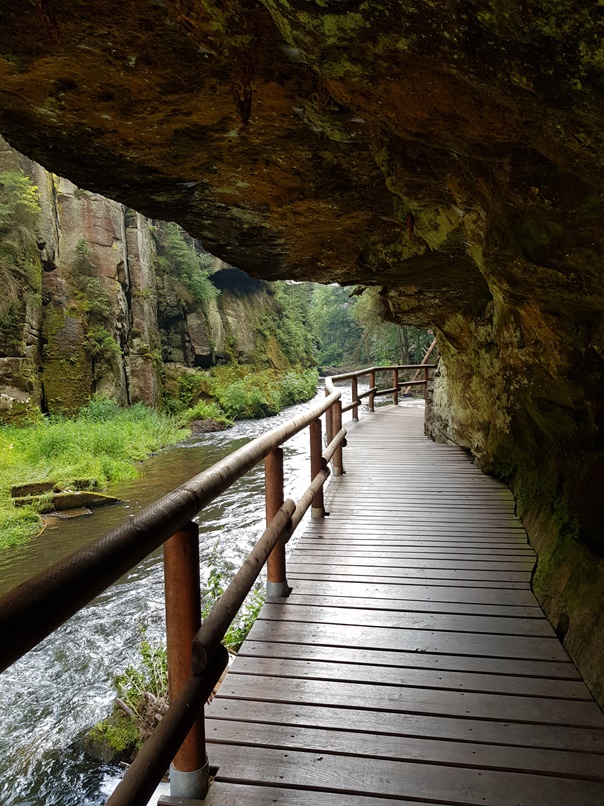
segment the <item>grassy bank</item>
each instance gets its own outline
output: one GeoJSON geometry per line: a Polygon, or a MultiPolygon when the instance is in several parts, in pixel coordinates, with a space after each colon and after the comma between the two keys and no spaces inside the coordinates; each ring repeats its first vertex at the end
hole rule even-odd
{"type": "Polygon", "coordinates": [[[277,414],[284,407],[309,400],[315,395],[318,381],[318,372],[313,369],[284,373],[271,369],[256,371],[246,365],[227,365],[213,368],[210,372],[185,375],[179,379],[178,386],[167,407],[174,413],[184,413],[186,420],[201,419],[213,419],[219,422],[228,423],[234,420],[260,418],[277,414]]]}
{"type": "Polygon", "coordinates": [[[77,481],[86,480],[89,488],[104,489],[109,483],[135,478],[139,472],[137,464],[159,449],[185,439],[191,433],[184,425],[194,420],[212,420],[222,425],[229,425],[233,420],[273,415],[285,406],[312,398],[316,392],[317,374],[315,370],[282,374],[272,370],[253,372],[247,367],[233,365],[214,368],[211,374],[201,373],[185,376],[168,414],[159,413],[139,404],[124,409],[112,401],[98,396],[73,419],[58,417],[44,418],[26,427],[0,427],[0,550],[15,546],[41,530],[40,516],[33,506],[15,507],[10,497],[10,486],[49,480],[68,490],[77,481]]]}
{"type": "Polygon", "coordinates": [[[16,508],[10,498],[10,485],[49,480],[67,488],[77,480],[88,480],[91,487],[102,489],[109,483],[136,477],[138,473],[136,463],[163,447],[180,441],[190,434],[175,419],[158,413],[140,404],[124,409],[104,398],[94,398],[76,419],[45,418],[27,427],[4,427],[0,429],[0,550],[16,545],[40,530],[39,515],[32,506],[16,508]]]}

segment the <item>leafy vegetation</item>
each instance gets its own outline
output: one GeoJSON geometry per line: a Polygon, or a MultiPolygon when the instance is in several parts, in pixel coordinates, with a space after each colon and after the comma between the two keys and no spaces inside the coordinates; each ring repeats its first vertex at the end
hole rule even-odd
{"type": "MultiPolygon", "coordinates": [[[[265,600],[265,592],[263,583],[258,580],[244,602],[227,631],[223,640],[223,644],[232,651],[238,651],[254,623],[265,600]]],[[[205,619],[225,590],[230,580],[225,568],[219,568],[216,556],[213,556],[208,563],[209,573],[208,580],[202,603],[202,618],[205,619]]]]}
{"type": "Polygon", "coordinates": [[[189,423],[195,421],[210,421],[222,426],[227,427],[232,425],[233,421],[226,416],[224,411],[219,407],[217,403],[201,400],[192,407],[186,410],[182,416],[184,422],[189,423]]]}
{"type": "Polygon", "coordinates": [[[350,291],[343,287],[333,286],[314,286],[310,307],[310,319],[317,346],[317,360],[321,367],[331,368],[396,363],[419,363],[434,336],[431,332],[417,327],[395,324],[384,320],[379,297],[375,289],[365,289],[362,294],[351,296],[350,291]]]}
{"type": "Polygon", "coordinates": [[[167,650],[162,642],[150,642],[146,635],[146,628],[141,626],[141,641],[139,647],[140,666],[130,665],[120,674],[115,677],[114,683],[118,698],[131,710],[141,741],[148,737],[167,709],[169,703],[168,684],[167,650]]]}
{"type": "Polygon", "coordinates": [[[313,291],[311,302],[310,319],[316,341],[318,364],[323,367],[341,367],[358,362],[358,346],[361,342],[363,334],[362,328],[353,318],[351,312],[352,303],[347,289],[337,286],[317,285],[313,291]]]}
{"type": "Polygon", "coordinates": [[[92,359],[94,365],[100,362],[116,363],[121,357],[121,348],[112,334],[115,316],[109,291],[99,276],[94,254],[85,239],[80,239],[76,246],[76,255],[70,270],[70,283],[74,292],[74,302],[83,320],[85,329],[85,346],[92,359]]]}
{"type": "Polygon", "coordinates": [[[70,420],[60,417],[40,417],[37,422],[27,427],[0,427],[0,549],[15,545],[40,529],[39,516],[33,507],[16,508],[9,496],[11,485],[48,480],[68,487],[76,479],[88,479],[95,485],[102,488],[110,482],[136,477],[138,471],[135,464],[160,448],[183,439],[190,434],[173,419],[139,404],[126,409],[103,397],[95,397],[77,418],[70,420]]]}
{"type": "Polygon", "coordinates": [[[274,338],[287,361],[293,366],[301,365],[305,367],[314,365],[314,343],[310,318],[310,307],[312,292],[312,285],[307,283],[298,283],[276,282],[272,284],[276,306],[275,314],[271,316],[265,315],[259,323],[258,333],[267,340],[274,338]]]}
{"type": "Polygon", "coordinates": [[[314,369],[293,369],[286,373],[273,369],[254,370],[253,366],[233,363],[214,367],[207,372],[185,373],[179,377],[176,392],[165,397],[165,407],[172,414],[178,415],[185,421],[210,419],[223,424],[231,424],[234,420],[259,418],[276,414],[285,406],[307,401],[315,395],[318,382],[318,372],[314,369]]]}
{"type": "MultiPolygon", "coordinates": [[[[177,224],[170,222],[161,222],[157,229],[157,235],[159,252],[157,262],[157,266],[159,270],[177,279],[190,295],[191,299],[202,307],[206,312],[210,301],[220,293],[210,280],[209,271],[214,261],[211,255],[205,252],[198,252],[195,247],[195,242],[177,224]]],[[[186,297],[183,301],[187,302],[186,297]]]]}
{"type": "Polygon", "coordinates": [[[37,194],[37,188],[23,172],[17,171],[0,172],[0,287],[2,291],[0,298],[0,327],[4,330],[10,330],[17,318],[17,310],[21,289],[25,287],[31,292],[40,293],[41,275],[41,265],[34,232],[34,225],[40,209],[37,194]]]}
{"type": "MultiPolygon", "coordinates": [[[[111,715],[94,726],[88,735],[87,746],[104,747],[101,753],[107,757],[115,755],[129,757],[136,751],[156,727],[168,708],[169,700],[167,653],[165,645],[161,641],[151,642],[147,637],[145,627],[141,626],[141,640],[138,651],[138,663],[129,665],[113,679],[118,700],[111,715]]],[[[265,600],[264,586],[259,580],[246,599],[227,631],[222,643],[233,652],[238,651],[254,623],[265,600]]],[[[219,567],[216,553],[209,561],[209,573],[206,588],[202,598],[202,619],[206,618],[225,590],[230,580],[225,567],[219,567]]]]}
{"type": "Polygon", "coordinates": [[[314,368],[301,371],[293,371],[284,375],[274,370],[252,371],[248,367],[232,365],[214,368],[211,373],[211,392],[228,418],[232,420],[258,418],[276,414],[285,406],[311,399],[315,394],[318,381],[318,373],[314,368]]]}

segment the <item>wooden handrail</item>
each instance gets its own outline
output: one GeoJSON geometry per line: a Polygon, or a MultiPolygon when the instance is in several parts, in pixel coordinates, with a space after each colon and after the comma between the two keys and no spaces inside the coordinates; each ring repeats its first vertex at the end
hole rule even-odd
{"type": "MultiPolygon", "coordinates": [[[[342,451],[347,431],[342,426],[342,411],[358,408],[360,401],[369,395],[371,409],[376,396],[398,392],[403,384],[427,384],[427,377],[422,381],[398,383],[398,371],[417,369],[417,365],[397,365],[389,367],[373,367],[325,379],[326,398],[303,413],[237,450],[127,520],[89,546],[79,550],[18,586],[0,599],[0,672],[17,660],[172,536],[195,535],[196,528],[192,521],[199,512],[261,461],[278,453],[286,441],[311,424],[312,480],[299,502],[283,500],[278,488],[274,493],[267,527],[243,564],[195,634],[191,647],[176,649],[180,687],[167,712],[108,802],[112,806],[145,806],[168,765],[194,725],[202,720],[190,757],[200,757],[200,767],[204,762],[203,704],[226,665],[226,655],[221,641],[268,559],[277,551],[285,568],[284,546],[311,505],[314,518],[323,515],[322,488],[330,474],[328,463],[331,459],[334,477],[343,473],[342,451]],[[359,395],[356,382],[353,404],[342,409],[340,391],[334,388],[334,382],[363,376],[369,375],[371,389],[359,395]],[[374,380],[378,372],[394,372],[395,388],[379,391],[374,380]],[[319,454],[321,431],[319,417],[326,415],[328,446],[319,454]],[[192,671],[188,679],[183,679],[183,659],[192,671]]],[[[166,575],[166,587],[179,584],[178,566],[166,575]]],[[[177,563],[185,561],[187,543],[183,542],[177,563]]],[[[188,622],[194,623],[191,606],[188,602],[188,622]]],[[[191,574],[189,588],[195,587],[195,574],[191,574]]],[[[426,375],[435,365],[423,364],[426,375]]]]}
{"type": "Polygon", "coordinates": [[[139,512],[91,544],[59,561],[4,595],[0,600],[0,672],[8,667],[150,554],[176,532],[190,522],[200,511],[274,450],[328,410],[340,399],[341,392],[335,391],[320,403],[290,421],[244,446],[139,512]]]}
{"type": "Polygon", "coordinates": [[[413,364],[409,365],[385,365],[366,368],[325,378],[326,383],[326,387],[330,392],[335,390],[333,383],[328,387],[328,381],[334,382],[338,382],[350,379],[354,377],[361,377],[372,373],[383,372],[391,372],[395,369],[401,371],[422,369],[436,369],[436,364],[413,364]]]}
{"type": "Polygon", "coordinates": [[[422,368],[426,367],[429,358],[436,346],[437,340],[434,338],[427,350],[425,355],[420,363],[419,367],[411,380],[407,385],[402,394],[407,394],[411,385],[418,379],[422,371],[422,368]]]}
{"type": "Polygon", "coordinates": [[[366,397],[369,397],[369,409],[373,412],[375,398],[381,396],[392,395],[394,405],[398,405],[399,391],[404,388],[403,394],[408,392],[411,386],[420,385],[424,386],[424,398],[426,395],[426,391],[429,380],[429,370],[436,369],[436,364],[428,364],[427,360],[436,345],[435,339],[430,346],[421,364],[397,364],[386,366],[376,366],[332,376],[325,379],[326,393],[332,393],[336,391],[334,383],[351,379],[351,389],[352,399],[350,403],[340,408],[342,413],[353,411],[353,421],[357,421],[360,402],[366,397]],[[375,379],[378,372],[388,372],[393,374],[393,386],[385,389],[379,389],[376,385],[375,379]],[[369,376],[370,389],[360,394],[358,390],[358,377],[369,376]],[[412,380],[400,381],[399,372],[417,370],[412,380]],[[421,372],[425,373],[423,380],[416,380],[421,372]]]}

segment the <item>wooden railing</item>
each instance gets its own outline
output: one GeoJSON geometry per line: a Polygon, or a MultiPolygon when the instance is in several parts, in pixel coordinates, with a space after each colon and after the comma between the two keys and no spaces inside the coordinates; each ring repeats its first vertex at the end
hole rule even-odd
{"type": "Polygon", "coordinates": [[[423,363],[419,365],[398,365],[373,367],[326,378],[325,386],[327,394],[332,394],[335,390],[335,383],[351,379],[352,402],[341,409],[341,414],[352,410],[354,422],[358,420],[358,412],[361,401],[369,397],[369,411],[374,411],[376,397],[391,395],[393,404],[398,406],[400,390],[404,388],[406,393],[412,386],[424,386],[424,399],[429,379],[429,371],[435,368],[434,364],[423,363]],[[392,387],[380,388],[376,385],[376,376],[380,373],[392,373],[392,387]],[[360,395],[358,391],[358,379],[367,376],[370,388],[360,395]],[[411,380],[400,380],[400,372],[417,370],[414,376],[411,380]],[[423,373],[423,378],[419,379],[420,373],[423,373]]]}
{"type": "MultiPolygon", "coordinates": [[[[376,396],[390,394],[397,403],[399,389],[413,382],[400,382],[398,372],[415,366],[375,367],[326,379],[326,399],[301,415],[239,449],[112,530],[91,545],[77,551],[11,591],[0,599],[0,671],[3,671],[150,554],[163,543],[170,707],[107,803],[112,806],[146,806],[170,764],[172,796],[204,799],[209,781],[203,706],[227,665],[228,655],[221,641],[266,562],[267,566],[267,596],[287,596],[290,591],[286,576],[285,545],[310,507],[314,518],[324,516],[323,485],[330,474],[329,461],[336,476],[343,473],[342,451],[347,431],[342,427],[342,412],[357,407],[362,399],[369,396],[371,410],[376,396]],[[198,527],[192,518],[263,459],[265,463],[266,530],[203,623],[201,619],[198,527]],[[310,433],[311,484],[297,503],[284,497],[282,444],[308,426],[310,433]],[[332,382],[351,378],[353,383],[353,403],[342,410],[340,391],[335,389],[332,382]],[[393,372],[393,388],[379,390],[375,384],[376,373],[393,372]],[[359,396],[357,379],[368,374],[371,389],[359,396]],[[327,446],[323,447],[321,415],[326,415],[327,446]]],[[[424,365],[424,380],[414,382],[425,385],[432,365],[424,365]]]]}

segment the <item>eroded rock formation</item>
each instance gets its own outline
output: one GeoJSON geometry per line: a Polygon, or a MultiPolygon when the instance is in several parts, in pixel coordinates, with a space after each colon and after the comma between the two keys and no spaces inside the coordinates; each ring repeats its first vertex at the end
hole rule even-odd
{"type": "MultiPolygon", "coordinates": [[[[13,150],[0,137],[0,183],[8,171],[31,177],[40,209],[30,222],[27,237],[34,247],[30,260],[32,283],[24,283],[21,273],[15,273],[21,284],[18,299],[8,308],[9,316],[0,317],[0,422],[19,422],[40,408],[52,414],[74,414],[87,404],[94,392],[106,393],[122,404],[141,402],[156,407],[164,390],[177,394],[179,378],[188,375],[187,368],[207,368],[220,361],[254,362],[262,354],[273,367],[286,368],[290,365],[278,346],[267,356],[267,339],[256,330],[265,315],[277,319],[277,306],[269,283],[254,279],[206,254],[213,273],[210,288],[216,289],[202,305],[195,299],[172,264],[173,256],[161,245],[167,224],[151,220],[117,202],[78,188],[72,182],[50,173],[36,163],[13,150]]],[[[179,249],[196,254],[202,247],[173,227],[169,230],[179,249]]]]}
{"type": "Polygon", "coordinates": [[[540,559],[535,583],[546,610],[599,697],[604,697],[604,574],[601,567],[604,550],[604,389],[603,157],[604,17],[602,4],[552,0],[468,2],[343,2],[296,0],[151,3],[129,0],[119,8],[100,0],[75,5],[57,0],[28,4],[5,0],[0,31],[0,129],[15,146],[57,172],[154,217],[176,219],[218,256],[258,276],[335,280],[381,286],[388,314],[399,320],[436,326],[445,370],[437,384],[432,434],[470,447],[484,467],[509,479],[540,559]]]}

